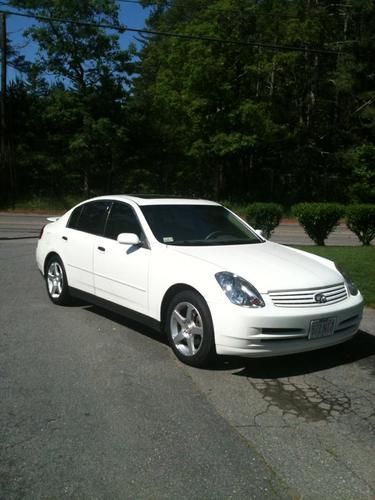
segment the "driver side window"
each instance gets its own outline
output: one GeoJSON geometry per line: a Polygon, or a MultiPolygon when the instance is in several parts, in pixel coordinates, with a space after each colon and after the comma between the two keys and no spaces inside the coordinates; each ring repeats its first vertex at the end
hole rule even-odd
{"type": "Polygon", "coordinates": [[[142,228],[134,211],[130,206],[124,203],[114,202],[111,209],[107,222],[104,237],[116,240],[120,233],[135,233],[141,240],[143,236],[142,228]]]}

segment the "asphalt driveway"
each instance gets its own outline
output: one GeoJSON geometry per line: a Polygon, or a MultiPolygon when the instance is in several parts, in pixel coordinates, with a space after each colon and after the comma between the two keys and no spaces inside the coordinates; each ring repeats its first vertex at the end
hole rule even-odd
{"type": "Polygon", "coordinates": [[[48,299],[34,259],[36,239],[43,217],[27,216],[11,222],[6,215],[0,218],[0,499],[40,498],[271,498],[374,499],[375,492],[375,312],[367,309],[360,333],[351,341],[337,347],[311,353],[264,360],[246,360],[239,358],[220,358],[210,370],[191,369],[177,361],[159,334],[85,303],[68,308],[54,306],[48,299]]]}

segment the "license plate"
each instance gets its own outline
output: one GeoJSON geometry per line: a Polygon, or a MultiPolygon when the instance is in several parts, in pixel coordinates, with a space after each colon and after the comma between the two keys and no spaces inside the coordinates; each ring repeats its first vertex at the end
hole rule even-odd
{"type": "Polygon", "coordinates": [[[328,318],[316,320],[312,320],[310,326],[309,339],[314,339],[332,336],[334,333],[336,318],[328,318]]]}

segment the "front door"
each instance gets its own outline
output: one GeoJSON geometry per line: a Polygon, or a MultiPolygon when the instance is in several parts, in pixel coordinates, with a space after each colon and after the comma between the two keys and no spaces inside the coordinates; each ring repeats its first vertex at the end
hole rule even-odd
{"type": "Polygon", "coordinates": [[[144,240],[142,228],[132,207],[123,202],[114,202],[109,214],[105,230],[104,237],[97,237],[94,246],[94,278],[95,294],[99,297],[144,314],[148,313],[148,277],[151,251],[146,244],[140,245],[125,245],[117,242],[117,236],[121,233],[136,233],[140,239],[144,240]]]}

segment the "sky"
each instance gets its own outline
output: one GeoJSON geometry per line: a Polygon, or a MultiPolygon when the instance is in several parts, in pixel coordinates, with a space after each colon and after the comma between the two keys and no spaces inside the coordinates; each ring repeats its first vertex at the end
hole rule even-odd
{"type": "MultiPolygon", "coordinates": [[[[7,30],[8,38],[13,46],[31,62],[35,56],[36,50],[35,44],[23,37],[23,31],[32,24],[36,22],[34,20],[13,15],[7,16],[7,30]]],[[[134,28],[140,28],[144,27],[144,23],[150,9],[144,9],[137,3],[121,1],[119,3],[119,19],[122,24],[134,28]]],[[[121,48],[126,48],[130,42],[136,43],[136,37],[140,36],[135,33],[125,33],[120,35],[120,42],[121,48]]],[[[17,76],[21,76],[12,68],[8,66],[8,80],[13,80],[17,76]]],[[[1,2],[0,9],[16,11],[13,7],[8,8],[4,6],[5,2],[1,2]]]]}

